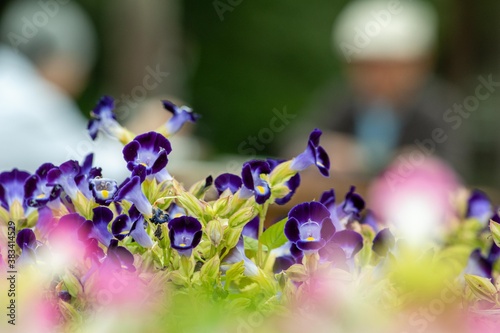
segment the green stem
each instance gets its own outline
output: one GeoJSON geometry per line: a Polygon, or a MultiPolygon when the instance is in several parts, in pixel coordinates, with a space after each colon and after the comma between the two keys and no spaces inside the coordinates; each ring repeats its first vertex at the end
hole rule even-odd
{"type": "Polygon", "coordinates": [[[258,242],[257,261],[257,265],[262,268],[263,268],[263,259],[262,261],[263,248],[261,240],[261,237],[263,233],[264,229],[265,217],[266,217],[269,204],[268,202],[265,202],[261,208],[259,216],[258,242]]]}

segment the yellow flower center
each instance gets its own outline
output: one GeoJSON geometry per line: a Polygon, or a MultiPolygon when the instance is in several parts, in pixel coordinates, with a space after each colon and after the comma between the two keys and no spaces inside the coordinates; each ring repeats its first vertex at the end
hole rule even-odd
{"type": "Polygon", "coordinates": [[[107,190],[102,190],[101,193],[104,199],[107,199],[109,196],[109,191],[107,190]]]}
{"type": "Polygon", "coordinates": [[[260,193],[258,194],[263,194],[265,193],[265,189],[264,187],[259,185],[259,186],[256,187],[258,192],[260,193]]]}
{"type": "Polygon", "coordinates": [[[315,238],[313,237],[308,237],[307,236],[306,241],[315,241],[315,238]]]}
{"type": "Polygon", "coordinates": [[[184,243],[179,244],[180,247],[184,247],[188,246],[184,243]]]}

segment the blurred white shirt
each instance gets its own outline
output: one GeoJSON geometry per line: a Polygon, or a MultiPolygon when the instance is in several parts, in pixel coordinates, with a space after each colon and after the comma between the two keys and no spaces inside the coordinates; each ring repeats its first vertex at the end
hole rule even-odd
{"type": "Polygon", "coordinates": [[[129,173],[122,155],[122,144],[101,135],[96,141],[92,141],[86,130],[87,122],[71,99],[39,75],[35,67],[19,53],[9,47],[0,45],[0,172],[15,168],[33,172],[43,163],[48,162],[58,165],[66,160],[73,159],[80,161],[90,152],[94,152],[94,164],[103,168],[103,176],[116,179],[121,182],[129,173]]]}

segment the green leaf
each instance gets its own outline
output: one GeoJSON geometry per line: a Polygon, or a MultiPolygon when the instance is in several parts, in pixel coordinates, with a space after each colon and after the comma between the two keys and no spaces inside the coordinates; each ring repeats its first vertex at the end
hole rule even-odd
{"type": "Polygon", "coordinates": [[[495,296],[498,292],[497,290],[490,280],[490,279],[473,275],[465,274],[465,280],[467,284],[471,290],[479,299],[491,301],[495,302],[495,296]]]}
{"type": "Polygon", "coordinates": [[[285,244],[288,240],[284,233],[284,228],[287,218],[286,218],[276,223],[270,227],[262,234],[261,238],[261,242],[270,250],[278,248],[285,244]]]}
{"type": "Polygon", "coordinates": [[[497,246],[500,246],[500,224],[492,220],[490,220],[490,228],[493,238],[494,241],[497,246]]]}
{"type": "MultiPolygon", "coordinates": [[[[245,254],[246,254],[248,258],[255,258],[258,251],[258,240],[255,239],[250,237],[244,236],[243,235],[245,254]]],[[[263,251],[267,252],[269,251],[266,245],[262,246],[263,251]]]]}

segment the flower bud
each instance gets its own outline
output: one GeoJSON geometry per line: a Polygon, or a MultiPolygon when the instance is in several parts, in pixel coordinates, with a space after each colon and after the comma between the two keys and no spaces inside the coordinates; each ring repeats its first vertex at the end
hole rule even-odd
{"type": "Polygon", "coordinates": [[[221,243],[224,231],[222,225],[219,220],[213,220],[208,223],[206,228],[206,232],[213,244],[217,247],[221,243]]]}

